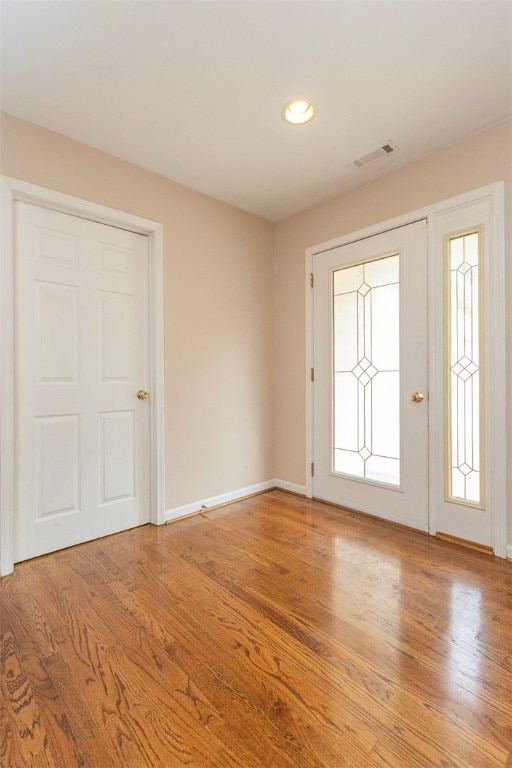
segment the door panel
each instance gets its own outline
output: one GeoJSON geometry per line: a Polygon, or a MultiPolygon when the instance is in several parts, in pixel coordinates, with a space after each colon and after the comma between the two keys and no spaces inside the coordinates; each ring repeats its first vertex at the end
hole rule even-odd
{"type": "Polygon", "coordinates": [[[134,433],[134,426],[133,411],[115,412],[100,414],[99,445],[100,481],[100,504],[108,503],[122,499],[135,498],[134,433]]]}
{"type": "Polygon", "coordinates": [[[315,255],[314,260],[314,466],[314,496],[425,530],[428,526],[428,419],[426,230],[421,222],[315,255]],[[409,398],[413,392],[421,392],[423,400],[417,403],[409,398]]]}
{"type": "Polygon", "coordinates": [[[135,361],[133,357],[134,350],[133,345],[133,322],[134,316],[133,297],[127,294],[100,291],[98,295],[99,305],[98,341],[100,356],[100,370],[99,375],[100,381],[130,381],[133,377],[135,361]]]}
{"type": "Polygon", "coordinates": [[[16,203],[15,314],[15,442],[15,562],[141,524],[149,521],[149,405],[135,396],[139,388],[149,389],[148,328],[148,270],[147,237],[24,203],[16,203]]]}
{"type": "Polygon", "coordinates": [[[37,417],[35,426],[36,438],[36,451],[37,517],[41,519],[65,513],[78,512],[80,508],[81,469],[80,464],[80,418],[77,414],[59,416],[37,417]]]}
{"type": "Polygon", "coordinates": [[[35,298],[34,319],[37,330],[35,341],[36,377],[37,382],[77,381],[78,375],[78,292],[76,287],[49,282],[35,281],[35,298]]]}

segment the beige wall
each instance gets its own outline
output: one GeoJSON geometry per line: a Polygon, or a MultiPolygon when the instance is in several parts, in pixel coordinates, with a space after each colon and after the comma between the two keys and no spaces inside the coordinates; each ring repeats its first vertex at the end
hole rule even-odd
{"type": "MultiPolygon", "coordinates": [[[[512,222],[510,213],[512,164],[512,122],[506,121],[441,150],[386,176],[283,220],[275,226],[276,377],[275,411],[276,415],[275,476],[293,483],[305,485],[305,389],[306,385],[305,354],[305,254],[306,248],[469,191],[497,181],[505,180],[507,295],[512,297],[512,222]]],[[[512,300],[507,306],[508,391],[512,382],[512,300]]],[[[512,459],[512,405],[508,412],[508,454],[512,459]]],[[[512,482],[508,493],[510,529],[509,542],[512,542],[512,482]]]]}
{"type": "MultiPolygon", "coordinates": [[[[11,116],[2,115],[1,173],[161,222],[164,226],[165,338],[167,473],[167,508],[176,506],[277,477],[301,485],[305,485],[305,248],[499,180],[506,181],[506,226],[507,294],[512,295],[512,239],[510,205],[512,122],[505,122],[452,145],[402,169],[289,218],[275,225],[219,202],[128,163],[11,116]]],[[[512,383],[512,309],[508,309],[508,381],[512,383]]],[[[512,406],[507,423],[509,453],[512,457],[512,406]]],[[[510,537],[512,542],[512,515],[510,511],[510,537]]]]}
{"type": "Polygon", "coordinates": [[[166,461],[167,509],[273,478],[273,235],[271,223],[188,189],[155,174],[11,116],[2,115],[1,173],[163,223],[164,233],[166,461]]]}

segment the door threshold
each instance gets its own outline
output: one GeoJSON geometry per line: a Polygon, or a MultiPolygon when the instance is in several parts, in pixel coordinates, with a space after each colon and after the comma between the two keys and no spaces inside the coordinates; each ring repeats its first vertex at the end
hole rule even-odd
{"type": "Polygon", "coordinates": [[[441,532],[437,532],[434,536],[436,538],[446,542],[477,551],[494,557],[494,551],[492,546],[482,544],[441,532]]]}

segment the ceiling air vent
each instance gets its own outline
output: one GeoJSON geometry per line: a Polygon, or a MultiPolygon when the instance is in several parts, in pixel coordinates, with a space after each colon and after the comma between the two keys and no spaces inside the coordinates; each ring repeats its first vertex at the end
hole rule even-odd
{"type": "Polygon", "coordinates": [[[394,152],[399,148],[391,142],[388,142],[383,145],[371,151],[352,161],[353,165],[359,168],[366,166],[394,152]]]}

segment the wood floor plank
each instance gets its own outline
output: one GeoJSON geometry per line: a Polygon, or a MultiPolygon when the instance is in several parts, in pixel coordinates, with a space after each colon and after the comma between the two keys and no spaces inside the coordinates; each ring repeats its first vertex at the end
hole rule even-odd
{"type": "MultiPolygon", "coordinates": [[[[329,612],[330,616],[317,615],[314,619],[315,626],[320,626],[320,632],[325,619],[333,620],[337,618],[336,611],[329,606],[329,593],[324,590],[325,581],[320,570],[311,574],[316,585],[314,596],[310,596],[307,591],[298,589],[300,572],[293,569],[293,563],[288,558],[288,568],[280,574],[279,580],[273,580],[272,568],[266,567],[265,558],[251,552],[249,547],[250,537],[244,542],[234,533],[231,543],[236,545],[230,549],[232,553],[235,549],[239,554],[229,555],[241,562],[243,558],[248,564],[252,559],[258,562],[259,573],[257,569],[250,569],[250,581],[253,589],[261,582],[266,593],[270,594],[273,589],[277,602],[282,598],[281,591],[284,584],[289,602],[289,612],[293,613],[295,607],[297,614],[304,615],[308,609],[318,608],[329,612]]],[[[457,634],[457,643],[462,644],[465,653],[483,655],[497,665],[504,663],[503,658],[491,648],[483,647],[481,651],[475,647],[475,638],[471,636],[472,624],[469,620],[472,607],[466,603],[466,596],[463,590],[460,596],[457,619],[464,631],[457,634]]],[[[429,650],[438,642],[438,638],[432,638],[431,633],[437,627],[433,604],[426,618],[421,606],[416,607],[412,620],[408,621],[407,617],[400,617],[400,635],[403,639],[405,629],[413,631],[416,638],[415,648],[417,649],[417,635],[423,628],[429,636],[429,650]],[[419,614],[421,621],[417,619],[419,614]]],[[[357,621],[361,614],[361,598],[359,593],[353,601],[344,593],[343,598],[344,616],[348,613],[351,619],[357,621]]],[[[383,607],[383,615],[396,615],[396,600],[390,601],[382,591],[379,595],[379,607],[383,607]]],[[[229,546],[226,539],[218,536],[218,530],[208,537],[215,539],[215,546],[222,551],[223,543],[229,546]]],[[[443,664],[447,649],[445,644],[441,649],[443,664]]],[[[380,577],[389,579],[384,568],[380,577]]],[[[303,579],[307,581],[307,572],[303,572],[303,579]]],[[[367,611],[364,616],[365,621],[369,615],[367,611]]],[[[477,617],[481,622],[480,610],[477,617]]],[[[350,589],[355,590],[355,583],[350,589]]],[[[382,625],[378,629],[382,633],[382,625]]],[[[374,591],[379,588],[377,584],[374,591]]]]}
{"type": "MultiPolygon", "coordinates": [[[[426,618],[421,607],[415,609],[415,620],[407,628],[403,618],[399,626],[399,642],[392,640],[398,637],[396,627],[377,624],[378,643],[365,643],[370,635],[370,623],[376,622],[368,612],[360,616],[361,601],[354,583],[351,588],[357,595],[353,600],[347,600],[348,595],[343,595],[344,616],[349,616],[349,622],[337,615],[330,604],[330,593],[324,589],[326,582],[316,568],[313,575],[316,586],[315,594],[311,596],[304,590],[298,590],[296,586],[300,581],[300,574],[289,557],[287,567],[280,575],[279,580],[272,580],[274,564],[266,562],[267,554],[263,556],[250,549],[251,535],[244,537],[230,529],[230,538],[239,556],[256,562],[263,580],[266,594],[279,604],[284,587],[289,602],[288,615],[322,636],[325,623],[337,625],[339,632],[343,634],[344,644],[361,652],[368,646],[367,662],[371,655],[378,660],[382,650],[400,651],[385,654],[385,665],[389,666],[397,656],[400,664],[412,662],[410,681],[415,686],[424,681],[430,685],[431,678],[444,668],[446,655],[456,642],[459,661],[465,661],[457,665],[460,681],[452,671],[451,682],[452,688],[460,684],[465,693],[464,699],[470,698],[470,691],[477,687],[480,695],[484,681],[480,678],[475,687],[469,675],[471,657],[484,657],[498,667],[508,663],[499,652],[489,647],[471,632],[471,603],[466,604],[464,590],[460,594],[459,623],[456,634],[449,628],[443,632],[448,643],[439,648],[439,637],[433,639],[433,633],[439,635],[432,606],[426,618]],[[418,651],[422,651],[421,666],[416,664],[418,651]],[[407,643],[414,648],[415,656],[408,654],[407,643]],[[428,669],[428,676],[418,674],[425,665],[428,669]],[[351,630],[360,624],[364,625],[364,632],[351,630]],[[435,655],[441,659],[440,663],[436,662],[435,655]],[[421,621],[416,620],[419,613],[421,621]]],[[[512,702],[507,696],[507,690],[500,691],[504,698],[499,699],[499,681],[493,680],[488,688],[498,709],[503,708],[502,718],[509,724],[512,719],[512,702]]],[[[391,616],[396,613],[396,608],[384,595],[380,595],[379,605],[391,616]]],[[[219,525],[210,537],[227,544],[226,535],[219,537],[219,525]]],[[[258,584],[258,574],[251,570],[251,582],[253,586],[258,584]]],[[[480,698],[474,695],[471,707],[476,708],[480,698]]],[[[483,619],[478,611],[479,623],[483,619]]],[[[496,635],[496,625],[492,628],[496,635]]]]}
{"type": "MultiPolygon", "coordinates": [[[[101,727],[106,728],[118,753],[118,758],[122,763],[150,765],[155,761],[154,746],[170,755],[176,764],[211,764],[200,735],[203,723],[196,723],[201,695],[179,671],[167,665],[163,652],[128,613],[124,614],[112,600],[107,603],[100,595],[86,589],[83,582],[66,591],[65,599],[68,603],[67,614],[73,617],[73,631],[65,657],[85,693],[83,694],[101,727]],[[110,623],[115,626],[116,643],[112,645],[110,623]],[[179,693],[183,686],[187,686],[188,696],[179,693]],[[166,685],[167,680],[172,680],[172,685],[166,685]]],[[[216,744],[212,736],[210,748],[214,747],[227,768],[238,765],[222,743],[216,744]]],[[[214,711],[204,702],[205,718],[214,717],[214,711]]]]}
{"type": "Polygon", "coordinates": [[[0,658],[2,683],[1,688],[6,707],[10,714],[11,720],[15,725],[8,737],[13,736],[16,741],[16,751],[22,763],[29,763],[43,752],[49,765],[54,766],[52,750],[34,691],[23,663],[22,652],[11,632],[4,632],[1,637],[1,653],[0,658]]]}
{"type": "MultiPolygon", "coordinates": [[[[503,657],[485,642],[485,633],[489,625],[493,624],[493,636],[498,637],[502,627],[494,621],[496,612],[486,613],[479,599],[475,611],[469,602],[478,594],[473,588],[458,584],[457,602],[454,607],[454,593],[447,590],[448,603],[451,608],[449,619],[443,623],[439,617],[439,595],[445,585],[437,582],[436,588],[430,590],[436,597],[430,598],[424,588],[413,593],[403,583],[419,581],[415,573],[408,573],[408,578],[404,579],[404,568],[401,568],[400,590],[394,595],[390,593],[387,584],[389,575],[384,564],[379,564],[378,577],[386,582],[386,592],[381,591],[379,605],[364,613],[365,622],[376,621],[380,636],[389,627],[392,634],[396,629],[386,620],[396,615],[396,597],[407,601],[416,599],[417,605],[413,615],[409,617],[406,611],[400,611],[400,637],[402,641],[407,639],[407,628],[416,653],[421,630],[425,628],[430,652],[439,655],[443,665],[446,654],[452,651],[456,643],[458,657],[466,656],[466,663],[460,666],[460,671],[465,675],[471,671],[471,656],[480,661],[482,655],[494,654],[493,662],[498,666],[504,663],[503,657]],[[463,611],[478,618],[478,625],[472,633],[474,622],[467,621],[463,611]]],[[[343,597],[345,612],[357,611],[361,603],[359,592],[365,590],[364,577],[357,579],[357,574],[351,577],[358,580],[351,588],[352,594],[348,596],[345,589],[343,597]],[[363,582],[358,590],[359,581],[363,582]]],[[[320,591],[324,582],[315,571],[311,575],[312,580],[319,583],[320,591]]],[[[361,558],[365,564],[366,571],[372,568],[371,560],[361,558]]],[[[293,567],[293,558],[288,556],[289,572],[293,567]]],[[[503,617],[503,623],[507,612],[500,611],[497,615],[503,617]]],[[[508,643],[508,633],[503,636],[503,643],[508,643]]],[[[495,679],[492,684],[494,689],[500,683],[495,679]]],[[[507,691],[500,691],[505,701],[507,691]]],[[[356,570],[351,560],[351,572],[356,570]]],[[[373,575],[373,582],[377,582],[377,575],[373,575]]],[[[251,557],[247,548],[244,555],[251,557]]],[[[509,595],[512,584],[509,580],[509,595]]],[[[380,586],[375,584],[373,592],[380,586]]],[[[303,601],[303,595],[299,593],[299,598],[303,601]]],[[[307,579],[307,570],[303,577],[307,579]]],[[[499,593],[499,585],[495,590],[499,593]]],[[[502,598],[507,596],[505,591],[502,598]]],[[[283,580],[287,578],[285,573],[283,580]]]]}
{"type": "Polygon", "coordinates": [[[19,565],[13,575],[0,580],[0,629],[4,642],[0,708],[0,767],[9,768],[281,768],[512,768],[512,564],[317,502],[275,491],[165,527],[146,526],[19,565]]]}
{"type": "MultiPolygon", "coordinates": [[[[145,667],[145,674],[137,686],[141,710],[144,697],[143,679],[147,677],[154,693],[173,701],[172,709],[162,714],[153,713],[158,722],[167,723],[185,707],[188,711],[178,724],[177,730],[187,737],[183,743],[198,744],[204,750],[203,741],[190,729],[201,700],[210,732],[208,750],[215,750],[219,764],[238,767],[239,762],[213,735],[217,713],[182,670],[160,654],[161,648],[151,646],[150,638],[136,620],[132,611],[123,612],[121,601],[115,602],[115,595],[97,591],[98,581],[86,579],[87,571],[80,568],[81,578],[75,582],[73,589],[66,589],[61,597],[65,607],[66,624],[72,628],[72,647],[65,655],[69,660],[75,656],[81,663],[73,668],[74,676],[80,680],[80,669],[84,675],[81,681],[93,701],[99,697],[92,684],[101,682],[103,699],[108,701],[109,689],[116,689],[117,683],[130,669],[130,680],[136,680],[141,667],[145,667]],[[110,631],[109,625],[115,623],[117,643],[123,647],[124,666],[116,665],[111,657],[105,662],[101,648],[105,649],[110,631]],[[159,683],[168,690],[159,691],[159,683]],[[167,686],[167,680],[172,680],[172,687],[167,686]],[[149,667],[146,659],[152,660],[149,667]]],[[[135,709],[129,702],[122,711],[109,704],[108,717],[102,711],[102,721],[106,720],[116,743],[122,741],[124,750],[133,747],[133,726],[127,714],[135,709]]],[[[186,753],[183,746],[175,745],[170,741],[169,750],[177,764],[193,762],[206,767],[210,762],[205,754],[194,755],[186,753]]],[[[248,740],[247,722],[239,735],[237,751],[240,751],[240,743],[248,740]]],[[[254,730],[255,748],[260,747],[260,735],[256,724],[254,730]]],[[[131,593],[126,581],[120,580],[114,583],[131,593]]],[[[152,759],[140,743],[137,748],[143,753],[145,761],[152,759]]],[[[124,752],[120,757],[125,760],[133,761],[129,753],[124,752]]],[[[291,766],[286,759],[280,759],[279,764],[291,766]]],[[[267,744],[266,753],[272,752],[267,744]]],[[[276,753],[276,766],[280,753],[276,753]]],[[[152,738],[157,741],[158,733],[152,738]]]]}
{"type": "MultiPolygon", "coordinates": [[[[214,602],[213,595],[209,594],[206,601],[210,606],[214,602]]],[[[196,546],[193,550],[201,551],[205,551],[205,546],[196,546]]],[[[252,626],[250,630],[245,630],[242,634],[244,637],[248,635],[251,630],[254,631],[252,626]]],[[[239,621],[239,617],[235,617],[232,622],[232,626],[237,621],[239,621]]],[[[171,566],[171,570],[175,571],[178,569],[171,566]]],[[[208,552],[207,550],[204,557],[208,558],[208,552]]],[[[170,560],[172,564],[172,557],[170,554],[170,560]]],[[[247,612],[247,606],[243,609],[247,612]]],[[[176,581],[173,586],[176,587],[176,581]]],[[[187,555],[187,561],[189,558],[187,555]]]]}
{"type": "MultiPolygon", "coordinates": [[[[280,629],[274,625],[271,633],[259,637],[255,623],[253,611],[256,604],[256,616],[259,610],[255,600],[249,600],[240,585],[226,584],[226,573],[218,574],[212,566],[208,551],[204,552],[204,546],[190,547],[184,557],[196,564],[200,561],[207,574],[221,581],[222,585],[231,589],[234,604],[239,599],[242,604],[241,608],[227,617],[231,619],[230,627],[237,627],[240,637],[239,642],[246,653],[251,654],[256,649],[255,656],[261,664],[260,671],[275,674],[277,669],[268,659],[279,659],[279,677],[284,679],[290,686],[296,686],[297,677],[301,675],[308,690],[318,697],[322,694],[320,688],[315,690],[315,661],[299,647],[300,659],[292,659],[293,633],[289,632],[287,638],[287,653],[283,650],[285,641],[279,646],[276,642],[280,635],[280,629]],[[269,655],[263,660],[259,648],[269,647],[269,655]],[[252,624],[244,624],[244,614],[253,617],[252,624]],[[295,663],[294,674],[288,665],[295,663]]],[[[434,704],[427,711],[414,696],[408,695],[407,689],[395,686],[394,691],[389,676],[379,675],[371,665],[367,664],[363,673],[357,668],[357,658],[348,659],[346,655],[341,664],[345,682],[344,694],[347,698],[347,705],[353,713],[359,709],[363,695],[367,723],[378,717],[373,709],[386,713],[381,722],[382,726],[390,709],[385,706],[392,697],[397,700],[393,702],[394,717],[392,722],[386,722],[387,729],[401,728],[404,740],[408,739],[410,744],[422,742],[422,735],[418,731],[407,734],[407,724],[397,717],[397,712],[402,711],[422,724],[421,728],[427,728],[435,717],[434,704]]],[[[490,745],[483,743],[483,749],[472,752],[471,734],[465,733],[460,722],[453,721],[453,717],[445,715],[442,725],[437,724],[446,739],[457,744],[468,764],[489,765],[499,765],[503,753],[499,748],[495,750],[490,745]]],[[[340,691],[323,680],[323,692],[331,695],[333,699],[340,701],[340,691]]],[[[261,613],[275,622],[276,615],[268,601],[265,606],[261,606],[261,613]]],[[[332,656],[330,652],[325,659],[331,666],[330,680],[334,679],[339,669],[332,663],[332,656]]],[[[426,758],[433,750],[432,737],[426,746],[426,758]]],[[[422,755],[417,755],[414,760],[417,765],[422,764],[422,755]]],[[[209,602],[213,603],[213,595],[209,594],[209,602]]]]}
{"type": "MultiPolygon", "coordinates": [[[[243,766],[263,765],[266,761],[273,765],[307,766],[324,765],[319,756],[329,757],[330,746],[302,711],[290,705],[290,697],[284,696],[252,669],[252,663],[231,652],[228,637],[211,630],[211,626],[205,621],[199,621],[189,612],[185,615],[181,607],[172,626],[179,626],[174,637],[165,639],[168,634],[163,624],[153,626],[164,643],[168,653],[187,674],[200,681],[206,690],[215,690],[218,705],[227,716],[228,732],[223,737],[230,739],[234,736],[247,747],[254,743],[259,757],[257,762],[246,756],[243,766]],[[275,745],[280,750],[271,759],[269,745],[275,745]],[[229,712],[237,712],[241,716],[234,719],[229,717],[229,712]],[[266,744],[261,743],[261,730],[266,733],[266,744]],[[212,658],[222,658],[222,663],[212,664],[212,658]]],[[[144,620],[148,613],[148,605],[154,623],[174,615],[168,606],[162,612],[159,605],[151,600],[150,595],[146,593],[141,596],[142,604],[138,603],[138,596],[126,594],[119,596],[144,620]]],[[[346,765],[356,764],[366,756],[366,751],[355,748],[346,748],[346,759],[340,755],[338,750],[329,758],[337,760],[334,764],[346,765]],[[354,762],[344,763],[352,757],[354,762]]]]}
{"type": "MultiPolygon", "coordinates": [[[[303,742],[316,742],[317,754],[327,753],[329,748],[322,739],[318,730],[302,712],[295,709],[293,713],[294,731],[283,731],[282,723],[276,722],[277,715],[286,709],[283,697],[288,696],[288,691],[273,693],[272,686],[262,680],[260,671],[254,669],[252,661],[239,654],[229,653],[232,644],[229,637],[219,632],[213,615],[199,615],[195,610],[194,598],[189,589],[189,583],[194,580],[194,592],[198,591],[200,574],[185,576],[185,581],[180,580],[175,570],[166,594],[161,591],[159,596],[165,603],[165,616],[170,619],[175,635],[171,641],[167,640],[166,645],[181,667],[196,678],[204,680],[204,687],[209,690],[213,687],[219,697],[226,686],[227,705],[235,706],[237,711],[244,709],[244,721],[252,719],[247,707],[256,714],[260,728],[264,726],[268,741],[267,749],[274,739],[278,741],[281,749],[292,746],[296,751],[292,765],[316,765],[314,751],[303,762],[303,742]],[[216,679],[212,681],[211,660],[208,649],[222,662],[216,679]],[[175,615],[173,605],[179,606],[175,615]]],[[[120,595],[138,615],[151,615],[154,619],[159,616],[159,605],[151,601],[151,593],[145,588],[141,593],[142,604],[136,605],[137,596],[129,593],[120,595]]],[[[366,755],[366,751],[347,745],[348,757],[353,752],[354,761],[366,755]]],[[[272,759],[272,764],[280,765],[283,759],[277,756],[272,759]]],[[[337,749],[332,759],[344,762],[337,749]]],[[[255,733],[260,749],[260,735],[257,727],[255,733]]],[[[165,632],[161,626],[157,632],[162,638],[165,632]]],[[[249,738],[250,732],[245,731],[243,739],[249,738]]],[[[259,765],[266,761],[262,755],[259,765]]],[[[168,559],[173,557],[169,552],[168,559]]]]}

